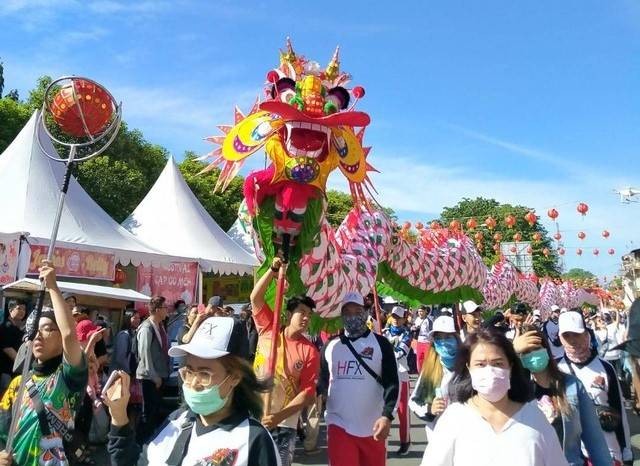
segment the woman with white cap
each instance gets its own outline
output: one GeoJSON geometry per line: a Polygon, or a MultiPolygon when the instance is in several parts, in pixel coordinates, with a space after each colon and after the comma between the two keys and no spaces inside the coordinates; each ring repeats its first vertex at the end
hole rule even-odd
{"type": "Polygon", "coordinates": [[[426,422],[425,427],[428,441],[430,435],[434,428],[439,417],[445,410],[450,398],[449,391],[449,385],[452,378],[455,361],[461,341],[456,330],[453,318],[445,314],[435,319],[432,331],[428,334],[433,343],[433,348],[428,352],[422,367],[418,381],[409,401],[409,407],[418,417],[426,422]]]}
{"type": "Polygon", "coordinates": [[[201,324],[189,343],[173,347],[168,351],[171,357],[185,357],[185,365],[179,369],[179,373],[183,381],[182,389],[187,406],[171,414],[155,438],[141,450],[135,442],[135,437],[127,417],[126,409],[129,396],[129,376],[123,372],[118,372],[120,379],[112,384],[106,391],[105,402],[109,407],[112,418],[112,424],[108,446],[112,466],[153,465],[191,466],[213,464],[241,466],[280,466],[280,458],[275,445],[267,430],[256,420],[262,417],[263,405],[260,393],[267,390],[266,385],[258,381],[250,365],[245,359],[248,349],[246,331],[241,321],[228,317],[210,317],[201,324]]]}
{"type": "Polygon", "coordinates": [[[468,337],[456,358],[454,381],[456,402],[449,405],[438,421],[425,451],[421,466],[564,466],[568,465],[554,431],[543,414],[531,400],[530,383],[510,341],[500,331],[481,329],[468,337]]]}
{"type": "Polygon", "coordinates": [[[631,461],[633,457],[630,445],[630,437],[629,428],[620,387],[614,368],[610,363],[598,357],[597,351],[592,347],[591,336],[585,324],[584,318],[579,307],[560,314],[559,321],[559,335],[566,352],[565,356],[559,363],[559,367],[563,372],[575,375],[582,383],[596,406],[596,411],[611,455],[616,460],[616,464],[620,464],[624,461],[631,461]]]}

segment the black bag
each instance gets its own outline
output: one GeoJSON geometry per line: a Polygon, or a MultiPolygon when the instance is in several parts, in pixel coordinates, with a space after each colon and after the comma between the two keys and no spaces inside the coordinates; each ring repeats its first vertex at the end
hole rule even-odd
{"type": "Polygon", "coordinates": [[[384,386],[381,376],[377,374],[366,364],[362,358],[353,347],[349,339],[345,335],[340,335],[340,339],[342,343],[346,345],[358,362],[366,371],[370,375],[382,386],[384,386]]]}
{"type": "Polygon", "coordinates": [[[616,410],[608,406],[596,405],[596,412],[598,416],[602,430],[606,432],[615,432],[619,428],[621,421],[621,417],[620,413],[616,410]]]}

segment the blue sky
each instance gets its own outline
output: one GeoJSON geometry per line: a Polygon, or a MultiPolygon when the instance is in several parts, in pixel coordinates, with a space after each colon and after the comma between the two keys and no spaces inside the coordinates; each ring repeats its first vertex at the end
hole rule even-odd
{"type": "MultiPolygon", "coordinates": [[[[619,253],[640,245],[637,216],[640,204],[620,205],[612,189],[640,185],[640,94],[637,90],[640,65],[640,4],[634,0],[596,1],[589,0],[518,2],[509,1],[341,2],[144,1],[6,0],[0,3],[0,57],[4,61],[6,89],[17,88],[24,97],[40,75],[82,74],[102,82],[123,102],[126,122],[142,130],[146,138],[168,148],[179,159],[187,149],[204,154],[210,147],[201,138],[216,133],[215,124],[231,122],[233,105],[246,109],[260,91],[266,72],[277,63],[277,52],[289,34],[298,52],[322,63],[328,61],[335,46],[340,43],[342,65],[368,93],[357,107],[373,117],[365,140],[374,147],[369,160],[383,172],[374,178],[382,203],[395,209],[403,219],[426,220],[463,197],[485,196],[536,208],[539,214],[554,206],[560,211],[560,227],[567,241],[566,267],[581,266],[610,277],[618,269],[619,257],[602,254],[611,246],[619,253]],[[580,200],[592,206],[584,220],[574,210],[580,200]],[[599,234],[605,227],[613,234],[606,242],[599,234]],[[579,229],[589,236],[583,243],[575,237],[579,229]],[[582,258],[575,257],[575,246],[586,250],[582,258]],[[590,254],[593,247],[601,249],[600,258],[590,254]]],[[[330,180],[331,187],[346,188],[338,172],[330,180]]],[[[263,159],[257,155],[251,166],[257,167],[263,159]]]]}

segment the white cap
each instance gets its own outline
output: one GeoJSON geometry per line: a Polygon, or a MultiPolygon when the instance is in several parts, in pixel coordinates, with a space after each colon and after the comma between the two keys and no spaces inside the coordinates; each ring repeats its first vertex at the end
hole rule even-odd
{"type": "Polygon", "coordinates": [[[581,314],[577,312],[571,311],[573,312],[565,312],[560,314],[558,323],[559,329],[559,335],[567,332],[580,333],[585,333],[585,328],[583,318],[581,314]]]}
{"type": "Polygon", "coordinates": [[[363,297],[360,293],[356,292],[347,292],[344,297],[342,302],[342,306],[343,306],[349,303],[353,303],[357,304],[361,306],[364,306],[364,301],[363,297]]]}
{"type": "Polygon", "coordinates": [[[554,304],[554,305],[551,306],[551,312],[553,312],[560,311],[560,307],[554,304]]]}
{"type": "Polygon", "coordinates": [[[541,311],[538,309],[534,309],[532,313],[534,316],[538,316],[538,318],[541,314],[541,311]]]}
{"type": "Polygon", "coordinates": [[[231,317],[209,317],[201,323],[189,343],[171,347],[168,352],[169,356],[174,357],[181,357],[190,354],[205,359],[215,359],[229,354],[233,354],[239,356],[246,356],[248,352],[247,336],[246,329],[240,321],[231,317]]]}
{"type": "Polygon", "coordinates": [[[407,310],[404,308],[400,306],[394,306],[392,309],[392,310],[391,314],[396,316],[400,318],[404,318],[406,314],[407,310]]]}
{"type": "Polygon", "coordinates": [[[560,309],[560,313],[564,313],[568,311],[569,309],[565,307],[563,307],[560,309]]]}
{"type": "Polygon", "coordinates": [[[455,327],[454,319],[450,316],[446,315],[442,315],[437,318],[434,321],[432,329],[429,333],[430,337],[434,332],[451,333],[457,333],[455,327]]]}
{"type": "Polygon", "coordinates": [[[468,314],[472,313],[479,309],[480,306],[473,301],[471,300],[466,300],[468,301],[463,302],[462,306],[464,310],[465,313],[468,314]]]}

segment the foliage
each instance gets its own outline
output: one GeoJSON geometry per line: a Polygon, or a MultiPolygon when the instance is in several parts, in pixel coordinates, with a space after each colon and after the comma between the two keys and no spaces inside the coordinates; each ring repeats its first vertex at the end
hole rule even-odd
{"type": "Polygon", "coordinates": [[[529,241],[533,250],[533,266],[535,273],[539,276],[548,276],[555,277],[559,276],[559,269],[558,258],[555,253],[552,240],[538,219],[531,227],[523,217],[532,209],[521,205],[502,204],[494,199],[479,198],[473,199],[465,198],[454,206],[444,208],[441,214],[440,222],[446,226],[453,220],[458,220],[466,230],[465,223],[470,218],[475,218],[478,224],[474,232],[467,232],[472,238],[476,231],[482,232],[482,240],[483,248],[481,255],[488,266],[497,262],[500,254],[493,250],[495,233],[502,233],[502,242],[512,242],[513,235],[517,232],[521,233],[523,242],[529,241]],[[497,222],[496,228],[491,231],[483,225],[485,220],[488,216],[492,216],[497,222]],[[505,217],[511,213],[516,219],[516,223],[512,229],[507,228],[504,221],[505,217]],[[538,231],[542,236],[541,241],[534,241],[533,236],[538,231]],[[549,256],[545,257],[542,252],[544,248],[548,248],[550,252],[549,256]]]}
{"type": "MultiPolygon", "coordinates": [[[[328,203],[326,217],[330,225],[335,228],[339,226],[353,207],[353,200],[350,194],[335,190],[329,190],[326,192],[328,203]]],[[[393,220],[397,220],[397,216],[392,208],[382,207],[382,210],[393,220]]]]}
{"type": "Polygon", "coordinates": [[[20,130],[26,124],[32,112],[23,104],[6,97],[1,99],[0,100],[0,153],[11,143],[20,130]]]}
{"type": "Polygon", "coordinates": [[[581,268],[572,268],[567,272],[562,275],[562,278],[569,279],[580,279],[578,280],[597,278],[594,274],[589,271],[585,270],[581,268]]]}

